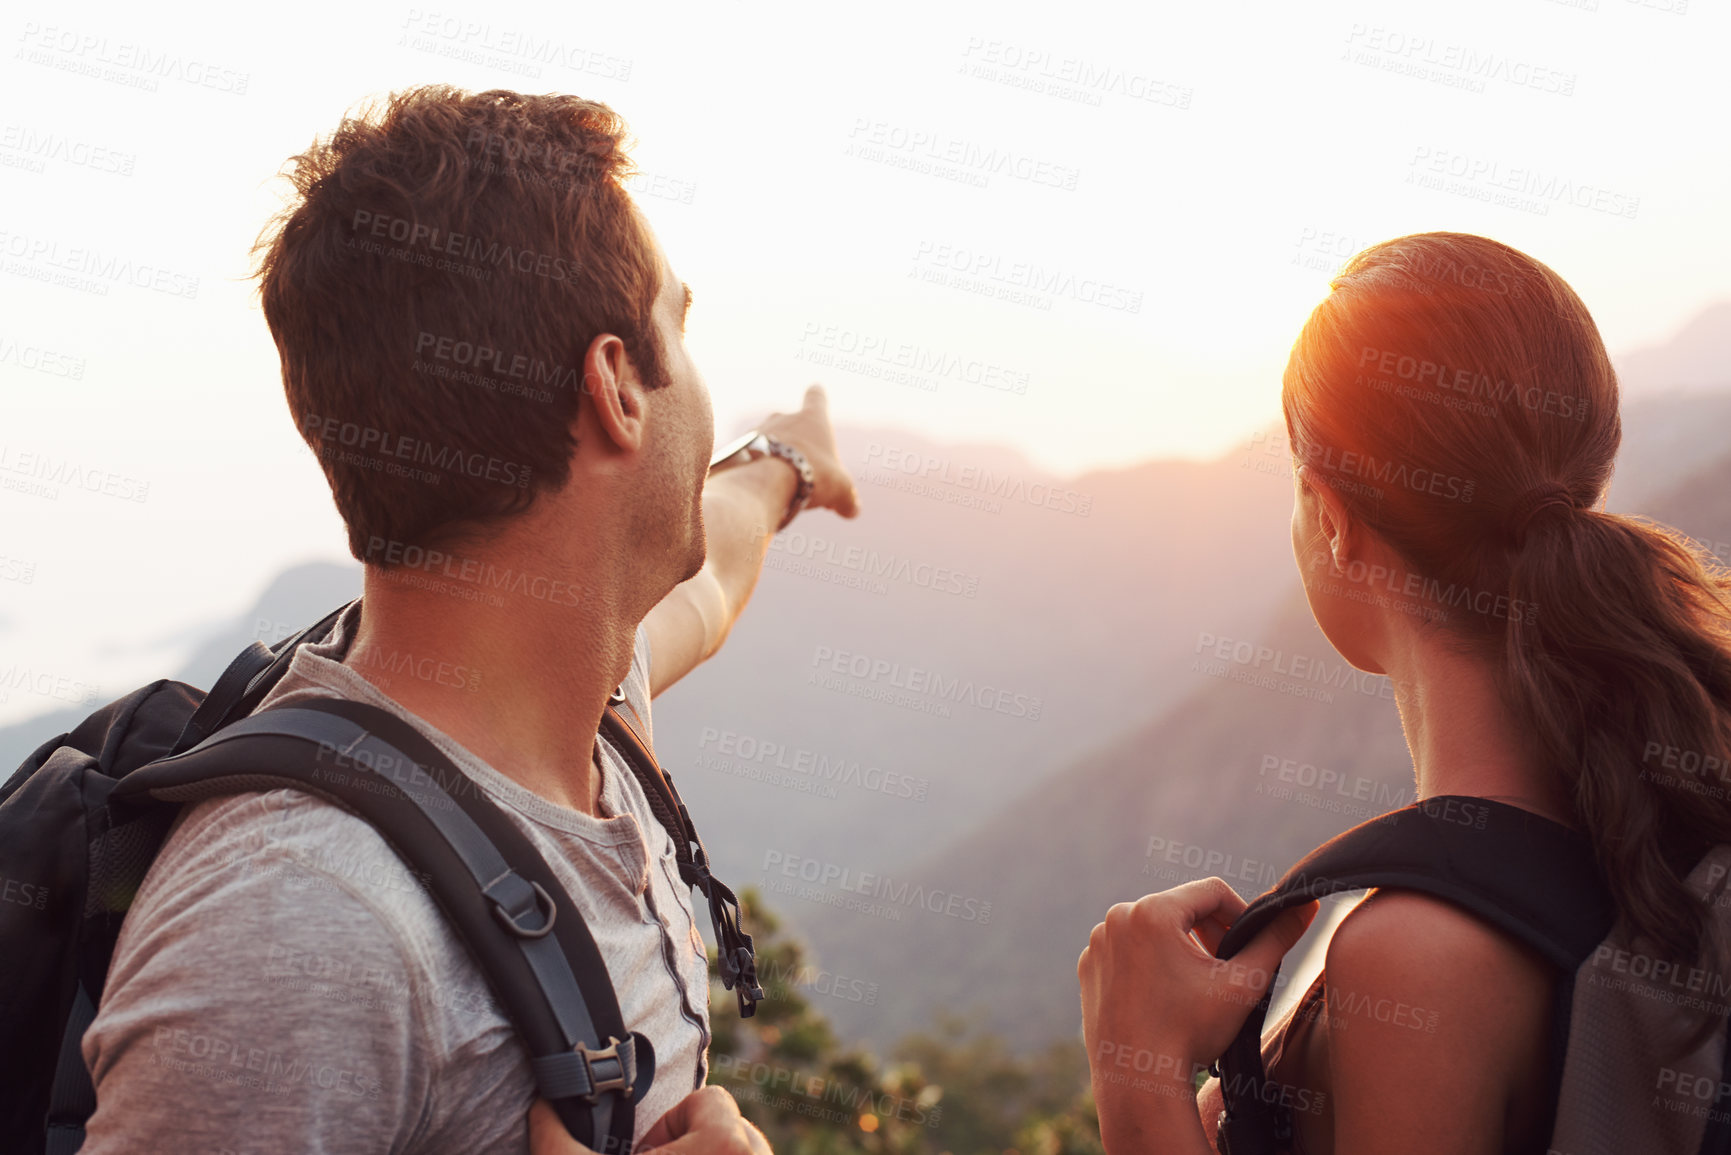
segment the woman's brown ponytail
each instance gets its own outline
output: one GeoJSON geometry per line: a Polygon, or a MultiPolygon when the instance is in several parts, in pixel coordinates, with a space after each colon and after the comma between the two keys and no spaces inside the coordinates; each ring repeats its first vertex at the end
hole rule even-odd
{"type": "Polygon", "coordinates": [[[1510,560],[1510,594],[1542,608],[1531,622],[1507,631],[1503,679],[1511,699],[1532,722],[1534,743],[1544,759],[1571,780],[1577,817],[1592,838],[1617,904],[1631,926],[1670,959],[1694,962],[1700,945],[1703,911],[1681,883],[1710,845],[1731,839],[1731,714],[1731,614],[1724,577],[1708,572],[1693,549],[1652,523],[1588,509],[1547,516],[1510,560]]]}

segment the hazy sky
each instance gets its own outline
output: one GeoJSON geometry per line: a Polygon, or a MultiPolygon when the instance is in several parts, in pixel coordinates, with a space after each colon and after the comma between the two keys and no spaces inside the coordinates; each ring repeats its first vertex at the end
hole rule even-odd
{"type": "MultiPolygon", "coordinates": [[[[612,103],[638,134],[639,199],[696,299],[688,339],[709,381],[723,435],[822,379],[841,422],[906,425],[940,440],[997,440],[1063,472],[1163,455],[1214,456],[1273,418],[1285,350],[1338,263],[1363,244],[1405,232],[1444,228],[1490,234],[1549,262],[1583,294],[1614,352],[1663,340],[1707,302],[1731,296],[1725,4],[1686,0],[1064,5],[464,4],[416,7],[354,1],[251,8],[66,3],[9,9],[0,142],[0,478],[20,478],[20,454],[72,462],[107,488],[0,489],[0,648],[119,690],[162,665],[166,637],[246,605],[283,564],[343,552],[323,480],[286,417],[273,348],[247,278],[249,245],[281,197],[277,168],[363,98],[420,82],[572,92],[612,103]]],[[[13,697],[0,721],[54,704],[13,697]]]]}

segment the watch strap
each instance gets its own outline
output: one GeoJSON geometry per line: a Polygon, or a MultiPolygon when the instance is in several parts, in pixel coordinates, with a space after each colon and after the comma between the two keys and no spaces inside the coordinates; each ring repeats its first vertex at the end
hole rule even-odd
{"type": "Polygon", "coordinates": [[[777,529],[785,528],[806,505],[814,488],[815,480],[813,471],[804,454],[794,447],[773,437],[765,436],[767,453],[786,461],[796,472],[798,479],[796,490],[788,505],[786,513],[777,529]]]}

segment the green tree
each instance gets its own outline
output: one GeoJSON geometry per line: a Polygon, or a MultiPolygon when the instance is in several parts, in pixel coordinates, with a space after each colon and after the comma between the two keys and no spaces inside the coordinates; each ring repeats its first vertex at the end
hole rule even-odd
{"type": "Polygon", "coordinates": [[[751,889],[740,899],[757,948],[759,974],[767,996],[749,1021],[738,1018],[735,995],[712,983],[710,1082],[727,1087],[781,1155],[1102,1155],[1082,1048],[1076,1043],[1058,1044],[1032,1060],[1017,1057],[999,1040],[954,1017],[941,1019],[933,1032],[912,1035],[896,1046],[888,1063],[862,1047],[843,1045],[807,995],[816,991],[856,1000],[866,996],[862,985],[839,993],[825,985],[836,978],[818,967],[801,943],[781,933],[780,923],[751,889]]]}

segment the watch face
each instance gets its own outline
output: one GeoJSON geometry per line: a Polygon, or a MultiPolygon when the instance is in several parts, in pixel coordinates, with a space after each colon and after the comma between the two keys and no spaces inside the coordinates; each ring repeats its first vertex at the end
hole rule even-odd
{"type": "Polygon", "coordinates": [[[720,447],[713,455],[710,469],[714,469],[730,458],[738,454],[753,442],[760,435],[757,430],[753,429],[720,447]]]}

